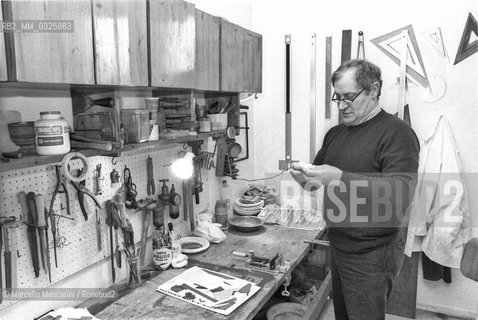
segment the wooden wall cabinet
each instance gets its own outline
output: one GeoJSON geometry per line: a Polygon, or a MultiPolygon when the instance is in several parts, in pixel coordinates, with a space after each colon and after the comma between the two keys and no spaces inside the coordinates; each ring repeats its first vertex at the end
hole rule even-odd
{"type": "MultiPolygon", "coordinates": [[[[15,1],[7,2],[10,7],[8,15],[11,20],[35,20],[39,21],[38,27],[40,32],[28,32],[14,33],[14,52],[11,58],[12,71],[9,79],[13,81],[53,83],[94,84],[94,80],[91,0],[60,1],[37,0],[39,1],[15,1]],[[53,20],[73,21],[72,31],[66,24],[55,24],[53,20]]],[[[4,9],[4,18],[8,18],[4,9]]]]}
{"type": "Polygon", "coordinates": [[[147,24],[146,0],[125,1],[103,0],[92,0],[93,7],[95,67],[96,69],[96,83],[104,85],[115,85],[148,86],[147,24]]]}
{"type": "Polygon", "coordinates": [[[262,36],[225,20],[221,19],[220,48],[220,64],[221,80],[220,91],[243,92],[262,92],[262,36]]]}
{"type": "Polygon", "coordinates": [[[220,59],[219,52],[220,21],[218,17],[213,16],[200,10],[196,9],[195,11],[196,33],[196,55],[195,64],[196,81],[195,88],[200,90],[219,91],[220,87],[219,64],[220,59]]]}
{"type": "Polygon", "coordinates": [[[196,42],[195,5],[181,0],[150,1],[150,45],[151,67],[151,86],[175,88],[194,88],[196,79],[195,70],[196,42]]]}

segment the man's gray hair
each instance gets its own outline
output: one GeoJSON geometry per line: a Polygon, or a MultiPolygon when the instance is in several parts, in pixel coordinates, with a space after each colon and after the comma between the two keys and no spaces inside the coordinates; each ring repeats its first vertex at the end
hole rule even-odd
{"type": "Polygon", "coordinates": [[[360,59],[353,59],[345,62],[337,68],[332,75],[331,81],[333,86],[336,81],[342,78],[343,74],[347,71],[351,69],[355,70],[354,78],[357,85],[362,88],[368,93],[370,92],[373,83],[377,82],[381,85],[378,93],[378,97],[380,96],[381,90],[382,85],[381,72],[380,68],[374,64],[368,61],[360,59]]]}

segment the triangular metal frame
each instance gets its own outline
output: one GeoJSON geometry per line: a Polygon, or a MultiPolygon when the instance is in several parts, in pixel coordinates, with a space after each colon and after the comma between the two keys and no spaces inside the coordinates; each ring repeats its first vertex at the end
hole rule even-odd
{"type": "Polygon", "coordinates": [[[447,58],[448,56],[444,43],[442,35],[441,30],[440,28],[436,28],[429,30],[421,33],[421,34],[430,46],[442,57],[447,58]]]}
{"type": "Polygon", "coordinates": [[[476,20],[470,11],[468,16],[462,36],[457,52],[454,64],[455,65],[467,58],[478,51],[478,40],[476,40],[471,43],[470,42],[471,33],[473,32],[478,37],[478,25],[476,20]]]}
{"type": "Polygon", "coordinates": [[[371,40],[369,40],[398,65],[400,65],[400,51],[393,47],[397,45],[396,41],[403,41],[400,35],[402,30],[408,30],[408,55],[409,59],[407,59],[407,74],[419,83],[422,87],[429,88],[429,83],[423,61],[413,29],[412,24],[383,35],[371,40]]]}

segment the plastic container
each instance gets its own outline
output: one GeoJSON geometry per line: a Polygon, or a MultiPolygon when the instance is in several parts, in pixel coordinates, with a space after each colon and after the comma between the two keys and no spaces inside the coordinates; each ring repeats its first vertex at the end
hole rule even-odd
{"type": "Polygon", "coordinates": [[[221,224],[221,228],[224,229],[228,228],[228,206],[226,201],[224,200],[218,200],[216,201],[215,210],[215,222],[221,224]]]}
{"type": "Polygon", "coordinates": [[[45,112],[40,112],[40,119],[36,121],[34,125],[35,129],[35,138],[36,152],[40,155],[55,155],[66,154],[71,150],[69,133],[70,129],[67,121],[62,118],[60,111],[47,111],[45,112]]]}
{"type": "Polygon", "coordinates": [[[229,216],[232,216],[232,189],[230,185],[228,185],[227,180],[223,180],[222,183],[222,185],[220,191],[220,199],[225,201],[227,204],[227,211],[229,216]]]}
{"type": "Polygon", "coordinates": [[[211,122],[209,118],[200,118],[199,121],[199,132],[205,133],[207,132],[211,132],[211,122]]]}
{"type": "Polygon", "coordinates": [[[212,214],[206,213],[202,213],[198,215],[198,222],[199,224],[208,223],[212,223],[212,214]]]}
{"type": "Polygon", "coordinates": [[[128,143],[133,143],[144,142],[149,140],[149,111],[146,109],[125,109],[121,111],[121,118],[123,126],[128,136],[128,143]]]}

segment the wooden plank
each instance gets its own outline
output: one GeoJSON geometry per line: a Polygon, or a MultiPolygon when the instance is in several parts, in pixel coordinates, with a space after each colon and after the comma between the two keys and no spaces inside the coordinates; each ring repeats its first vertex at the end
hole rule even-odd
{"type": "Polygon", "coordinates": [[[279,287],[284,280],[284,276],[252,271],[246,266],[244,258],[231,255],[232,250],[247,252],[252,249],[259,256],[270,256],[276,253],[283,253],[285,258],[291,262],[291,266],[293,270],[308,252],[309,246],[302,241],[315,239],[319,231],[305,231],[269,225],[263,229],[252,233],[243,233],[228,231],[226,241],[221,244],[212,244],[205,252],[189,256],[188,267],[196,265],[242,278],[256,283],[262,288],[240,307],[227,317],[171,297],[156,291],[157,286],[182,273],[184,269],[170,269],[162,272],[156,277],[145,283],[126,296],[121,298],[94,316],[103,319],[114,319],[121,315],[125,318],[173,319],[177,320],[226,319],[248,320],[252,318],[270,298],[279,287]]]}
{"type": "Polygon", "coordinates": [[[306,313],[303,318],[303,320],[315,320],[321,312],[325,304],[332,289],[332,283],[331,274],[329,270],[326,277],[319,288],[314,298],[310,304],[306,313]]]}
{"type": "Polygon", "coordinates": [[[243,90],[245,92],[262,92],[262,36],[249,30],[245,29],[244,45],[245,47],[245,59],[244,57],[245,64],[243,67],[245,71],[245,80],[243,90]]]}
{"type": "MultiPolygon", "coordinates": [[[[15,33],[14,37],[15,45],[16,77],[18,81],[33,82],[86,84],[94,84],[94,71],[91,4],[89,0],[66,1],[56,1],[40,0],[38,1],[12,1],[12,19],[17,20],[38,20],[44,22],[51,20],[73,20],[72,32],[60,31],[52,32],[25,32],[15,33]]],[[[49,28],[52,26],[45,23],[44,28],[49,28]]]]}
{"type": "Polygon", "coordinates": [[[148,86],[147,41],[146,8],[146,0],[126,1],[102,0],[93,0],[94,45],[95,51],[96,83],[100,84],[142,86],[148,86]]]}
{"type": "Polygon", "coordinates": [[[240,44],[244,43],[244,38],[245,36],[244,29],[236,25],[222,19],[221,20],[221,39],[220,48],[221,55],[220,59],[221,67],[221,80],[220,91],[240,92],[245,79],[243,70],[244,62],[244,55],[243,48],[240,44]]]}
{"type": "Polygon", "coordinates": [[[196,89],[204,90],[219,91],[219,40],[219,26],[220,22],[218,18],[208,14],[200,10],[196,9],[195,11],[196,29],[196,66],[195,66],[197,78],[195,86],[196,89]]]}
{"type": "Polygon", "coordinates": [[[185,88],[194,88],[196,78],[195,73],[196,36],[195,29],[195,5],[181,0],[150,1],[150,19],[151,73],[152,85],[162,87],[185,88]]]}
{"type": "Polygon", "coordinates": [[[250,92],[258,93],[262,93],[262,63],[263,65],[262,58],[262,36],[258,34],[254,34],[252,41],[253,41],[253,51],[251,67],[252,69],[252,88],[250,92]]]}

